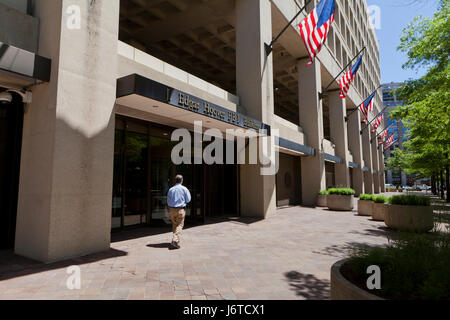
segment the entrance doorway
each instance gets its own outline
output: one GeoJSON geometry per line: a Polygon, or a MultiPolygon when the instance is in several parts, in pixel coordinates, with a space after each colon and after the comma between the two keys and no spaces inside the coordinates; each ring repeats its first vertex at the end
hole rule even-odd
{"type": "Polygon", "coordinates": [[[199,165],[189,164],[175,165],[171,160],[172,149],[178,142],[171,142],[171,135],[175,128],[121,116],[117,116],[116,120],[114,166],[113,196],[112,211],[112,230],[118,230],[135,225],[150,225],[155,226],[169,224],[170,218],[167,206],[167,192],[174,184],[174,177],[178,174],[183,175],[184,179],[183,185],[187,187],[191,194],[193,200],[186,208],[186,224],[198,224],[204,222],[205,217],[221,215],[231,215],[236,216],[238,212],[238,170],[237,165],[199,165]]]}
{"type": "Polygon", "coordinates": [[[14,246],[16,223],[19,180],[20,159],[22,138],[23,120],[23,102],[14,100],[10,103],[0,103],[0,249],[12,249],[14,246]]]}
{"type": "Polygon", "coordinates": [[[335,165],[334,163],[325,161],[325,165],[326,181],[326,187],[327,189],[336,187],[335,178],[335,165]]]}
{"type": "Polygon", "coordinates": [[[276,190],[277,206],[280,207],[284,206],[301,205],[301,158],[299,157],[282,153],[279,153],[279,168],[278,172],[276,176],[276,190]]]}

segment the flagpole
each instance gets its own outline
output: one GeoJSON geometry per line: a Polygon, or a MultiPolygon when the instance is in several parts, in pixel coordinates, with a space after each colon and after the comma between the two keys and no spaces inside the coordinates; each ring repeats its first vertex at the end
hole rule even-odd
{"type": "Polygon", "coordinates": [[[273,45],[288,28],[288,27],[292,25],[292,24],[295,20],[300,14],[302,12],[306,9],[307,5],[313,0],[308,0],[305,4],[300,10],[289,22],[276,37],[272,40],[270,44],[266,44],[265,42],[265,47],[266,55],[269,56],[273,50],[273,45]]]}
{"type": "Polygon", "coordinates": [[[362,136],[363,131],[370,126],[371,123],[378,118],[379,115],[385,111],[385,110],[389,107],[387,106],[385,107],[370,121],[366,126],[361,129],[360,133],[362,136]]]}
{"type": "Polygon", "coordinates": [[[381,132],[377,134],[375,138],[372,138],[370,142],[371,144],[373,141],[373,139],[375,139],[379,137],[383,132],[393,125],[394,124],[391,124],[385,127],[385,128],[381,130],[381,132]]]}
{"type": "MultiPolygon", "coordinates": [[[[359,106],[365,101],[362,101],[358,106],[358,107],[353,109],[345,118],[346,123],[348,121],[348,117],[354,113],[355,111],[359,110],[359,106]]],[[[383,86],[381,85],[369,95],[369,97],[383,86]]]]}
{"type": "Polygon", "coordinates": [[[366,50],[366,46],[364,46],[349,63],[341,70],[338,74],[329,84],[322,92],[319,92],[319,100],[323,99],[323,96],[324,94],[330,86],[334,84],[337,79],[342,73],[342,72],[346,70],[359,55],[365,50],[366,50]]]}

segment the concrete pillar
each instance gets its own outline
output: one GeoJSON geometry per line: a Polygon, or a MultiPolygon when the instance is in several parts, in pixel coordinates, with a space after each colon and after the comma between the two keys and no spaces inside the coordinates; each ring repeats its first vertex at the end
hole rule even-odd
{"type": "Polygon", "coordinates": [[[364,193],[364,186],[363,171],[362,169],[363,165],[363,161],[362,142],[360,132],[361,128],[361,124],[360,111],[354,112],[349,116],[347,124],[348,128],[348,135],[349,149],[352,154],[353,158],[353,162],[359,165],[359,168],[353,168],[353,186],[355,190],[357,195],[364,193]]]}
{"type": "Polygon", "coordinates": [[[336,156],[342,159],[343,163],[337,164],[335,166],[335,180],[337,186],[350,187],[350,178],[348,162],[348,152],[347,127],[345,122],[346,110],[346,100],[341,98],[339,95],[339,91],[333,91],[328,94],[329,104],[330,130],[332,139],[335,146],[335,150],[336,156]]]}
{"type": "Polygon", "coordinates": [[[370,133],[370,137],[372,142],[371,146],[372,152],[372,170],[377,172],[373,174],[374,192],[375,194],[379,194],[381,190],[380,188],[379,169],[379,159],[377,147],[376,133],[370,133]]]}
{"type": "Polygon", "coordinates": [[[322,144],[324,139],[323,130],[322,102],[319,99],[318,94],[321,90],[321,69],[320,62],[316,59],[312,65],[307,66],[308,59],[301,59],[297,65],[298,72],[299,98],[299,109],[300,125],[303,129],[305,136],[305,141],[307,145],[315,149],[315,155],[302,158],[302,163],[301,167],[302,175],[302,196],[303,204],[307,206],[316,206],[318,191],[322,190],[326,188],[325,171],[325,164],[322,144]]]}
{"type": "Polygon", "coordinates": [[[365,193],[369,193],[370,194],[374,193],[374,188],[372,168],[372,153],[370,141],[370,129],[364,127],[366,127],[367,126],[363,125],[364,131],[363,129],[362,140],[363,158],[365,166],[370,170],[368,171],[364,171],[364,177],[365,193]]]}
{"type": "MultiPolygon", "coordinates": [[[[272,120],[274,109],[273,82],[273,64],[272,59],[273,55],[267,56],[265,52],[264,43],[270,43],[272,38],[271,9],[271,4],[269,0],[236,0],[236,80],[237,92],[241,104],[248,115],[272,126],[272,120]]],[[[242,216],[265,217],[276,212],[276,176],[262,176],[260,173],[261,165],[240,165],[241,212],[242,216]]]]}
{"type": "Polygon", "coordinates": [[[51,82],[33,87],[33,101],[25,115],[15,247],[16,254],[47,262],[84,255],[109,249],[110,241],[114,140],[114,107],[116,91],[117,47],[120,0],[75,1],[52,1],[40,0],[35,3],[36,15],[40,20],[39,54],[52,59],[51,82]],[[81,9],[81,29],[68,28],[67,7],[76,3],[81,9]]]}

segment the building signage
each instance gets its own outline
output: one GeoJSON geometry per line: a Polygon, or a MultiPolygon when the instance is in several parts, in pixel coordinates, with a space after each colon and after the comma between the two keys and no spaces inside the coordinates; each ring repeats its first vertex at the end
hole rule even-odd
{"type": "Polygon", "coordinates": [[[167,88],[167,103],[176,106],[222,121],[238,126],[256,130],[265,129],[265,126],[260,122],[249,118],[238,113],[224,108],[201,99],[195,97],[175,89],[167,88]]]}
{"type": "Polygon", "coordinates": [[[263,129],[267,130],[267,134],[270,135],[270,126],[259,121],[244,115],[199,98],[184,92],[149,79],[136,74],[134,74],[118,80],[117,93],[118,98],[128,95],[137,94],[152,99],[205,116],[237,126],[245,129],[249,129],[258,131],[263,129]]]}

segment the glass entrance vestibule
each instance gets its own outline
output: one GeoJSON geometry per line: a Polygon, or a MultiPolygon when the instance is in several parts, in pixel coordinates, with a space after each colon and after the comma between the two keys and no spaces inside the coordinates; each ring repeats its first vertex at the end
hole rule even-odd
{"type": "Polygon", "coordinates": [[[122,116],[116,116],[114,163],[113,194],[112,205],[112,230],[119,230],[125,227],[140,225],[160,226],[171,222],[167,206],[167,192],[174,184],[174,177],[178,174],[182,174],[184,178],[184,184],[189,190],[193,199],[186,209],[186,223],[203,223],[206,217],[217,216],[239,216],[239,170],[237,165],[225,165],[217,164],[211,165],[201,164],[197,165],[191,164],[175,165],[171,159],[172,148],[179,142],[171,142],[171,135],[176,128],[170,127],[155,123],[122,116]]]}

